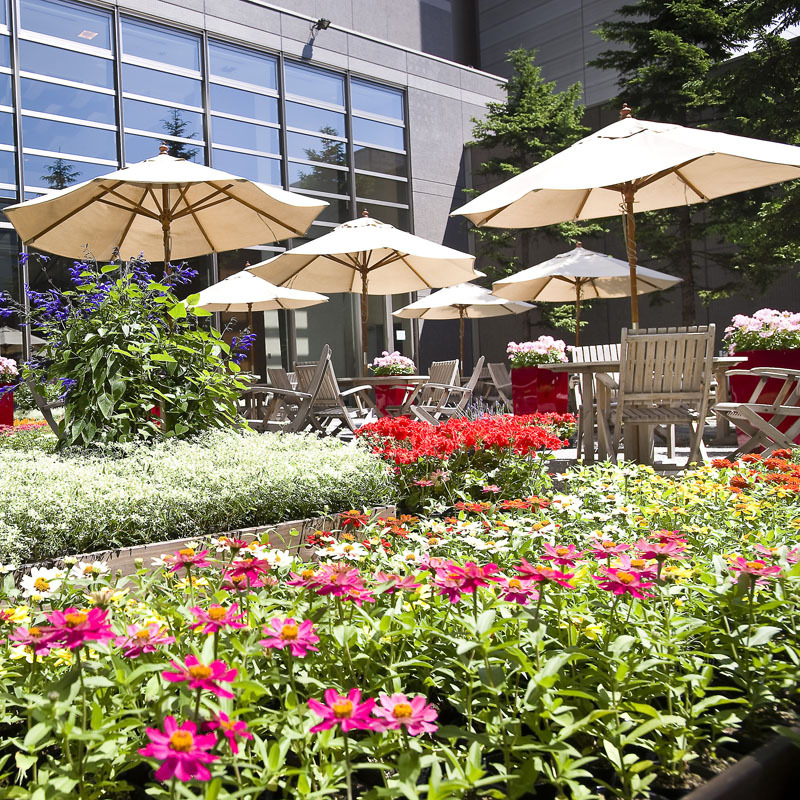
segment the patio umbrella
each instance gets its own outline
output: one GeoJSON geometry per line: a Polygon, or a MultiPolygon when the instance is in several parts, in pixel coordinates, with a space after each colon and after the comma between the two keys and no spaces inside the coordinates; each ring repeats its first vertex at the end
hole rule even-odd
{"type": "Polygon", "coordinates": [[[462,368],[464,364],[464,319],[484,318],[516,314],[535,308],[531,304],[524,302],[512,302],[494,295],[489,290],[472,283],[463,283],[455,286],[448,287],[432,293],[394,312],[394,316],[405,318],[438,319],[459,319],[459,351],[462,368]]]}
{"type": "MultiPolygon", "coordinates": [[[[8,326],[2,326],[0,329],[0,346],[22,346],[23,342],[23,336],[22,331],[8,326]]],[[[45,344],[45,340],[31,334],[31,345],[40,345],[45,344]]]]}
{"type": "Polygon", "coordinates": [[[162,143],[159,155],[77,185],[8,207],[4,211],[25,244],[56,254],[76,258],[83,257],[87,248],[104,256],[111,256],[115,248],[127,255],[163,251],[166,270],[171,258],[184,258],[271,242],[302,234],[327,203],[167,155],[167,146],[162,143]]]}
{"type": "Polygon", "coordinates": [[[478,226],[506,227],[538,227],[566,221],[608,217],[622,210],[626,219],[626,245],[629,269],[632,323],[638,327],[637,279],[634,211],[646,211],[705,201],[714,198],[800,177],[800,147],[668,124],[634,119],[626,104],[620,113],[621,119],[478,197],[452,213],[465,216],[478,226]]]}
{"type": "Polygon", "coordinates": [[[249,268],[255,274],[282,286],[328,292],[361,293],[361,312],[363,359],[365,365],[367,349],[368,294],[385,295],[448,286],[482,275],[473,269],[474,256],[423,239],[372,218],[365,211],[361,218],[341,224],[330,233],[294,248],[249,268]]]}
{"type": "MultiPolygon", "coordinates": [[[[578,242],[575,248],[513,275],[493,283],[492,290],[496,296],[513,300],[538,300],[542,302],[575,302],[576,335],[574,345],[579,346],[580,318],[581,301],[586,299],[627,297],[631,290],[628,263],[610,256],[586,249],[578,242]]],[[[651,269],[637,267],[636,292],[642,294],[669,288],[677,284],[682,279],[651,269]]]]}

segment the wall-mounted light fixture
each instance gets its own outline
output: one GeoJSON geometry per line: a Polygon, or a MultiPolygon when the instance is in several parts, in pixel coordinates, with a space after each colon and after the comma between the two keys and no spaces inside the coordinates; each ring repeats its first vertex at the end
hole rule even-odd
{"type": "Polygon", "coordinates": [[[331,20],[324,18],[320,18],[315,22],[313,26],[313,30],[326,30],[331,24],[331,20]]]}

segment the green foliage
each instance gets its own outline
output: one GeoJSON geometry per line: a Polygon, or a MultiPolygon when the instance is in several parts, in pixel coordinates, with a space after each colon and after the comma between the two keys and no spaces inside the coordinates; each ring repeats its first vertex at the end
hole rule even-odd
{"type": "Polygon", "coordinates": [[[0,562],[41,560],[63,554],[126,546],[296,519],[321,513],[384,503],[393,497],[385,467],[377,459],[359,449],[311,436],[213,431],[191,439],[99,447],[90,451],[74,449],[52,453],[52,438],[35,431],[0,438],[0,562]],[[27,441],[18,449],[20,435],[27,441]]]}

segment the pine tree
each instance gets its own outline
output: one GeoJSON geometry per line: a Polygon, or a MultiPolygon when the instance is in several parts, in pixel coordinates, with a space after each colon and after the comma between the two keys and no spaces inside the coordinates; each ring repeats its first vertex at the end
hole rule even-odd
{"type": "Polygon", "coordinates": [[[47,174],[40,177],[46,183],[49,188],[58,190],[66,188],[75,183],[82,173],[71,165],[71,164],[60,157],[54,160],[53,164],[45,167],[47,174]]]}
{"type": "MultiPolygon", "coordinates": [[[[183,118],[179,109],[173,108],[169,112],[169,116],[161,121],[164,132],[167,136],[171,136],[185,138],[196,138],[196,132],[186,133],[190,123],[183,118]]],[[[180,158],[190,160],[196,155],[198,149],[187,147],[185,143],[173,141],[167,141],[168,150],[168,154],[176,158],[180,158]]]]}

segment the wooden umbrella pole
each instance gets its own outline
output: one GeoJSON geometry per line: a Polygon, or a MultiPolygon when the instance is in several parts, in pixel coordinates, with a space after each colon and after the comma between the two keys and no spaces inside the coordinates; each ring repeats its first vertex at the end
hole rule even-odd
{"type": "Polygon", "coordinates": [[[361,306],[362,344],[362,375],[366,375],[367,369],[368,350],[367,343],[368,305],[368,269],[365,261],[361,268],[362,287],[361,306]]]}
{"type": "Polygon", "coordinates": [[[575,347],[580,346],[580,322],[581,300],[582,286],[579,278],[576,282],[576,306],[575,321],[576,325],[575,332],[575,347]]]}
{"type": "Polygon", "coordinates": [[[627,225],[626,230],[626,248],[630,273],[631,305],[632,328],[637,329],[639,325],[637,274],[637,255],[635,237],[634,202],[635,190],[630,185],[623,190],[625,212],[627,225]]]}
{"type": "MultiPolygon", "coordinates": [[[[249,333],[253,334],[253,324],[252,307],[252,303],[247,303],[248,311],[248,329],[249,333]]],[[[250,364],[251,372],[254,372],[255,365],[254,360],[254,342],[250,348],[249,355],[249,359],[250,364]]]]}
{"type": "Polygon", "coordinates": [[[171,256],[171,236],[170,232],[169,201],[169,189],[166,185],[162,185],[162,201],[161,220],[163,236],[164,260],[164,271],[165,275],[171,274],[170,260],[171,256]]]}
{"type": "Polygon", "coordinates": [[[464,374],[464,328],[465,310],[463,307],[459,307],[459,314],[460,326],[459,330],[460,346],[459,345],[460,357],[461,373],[464,374]]]}

